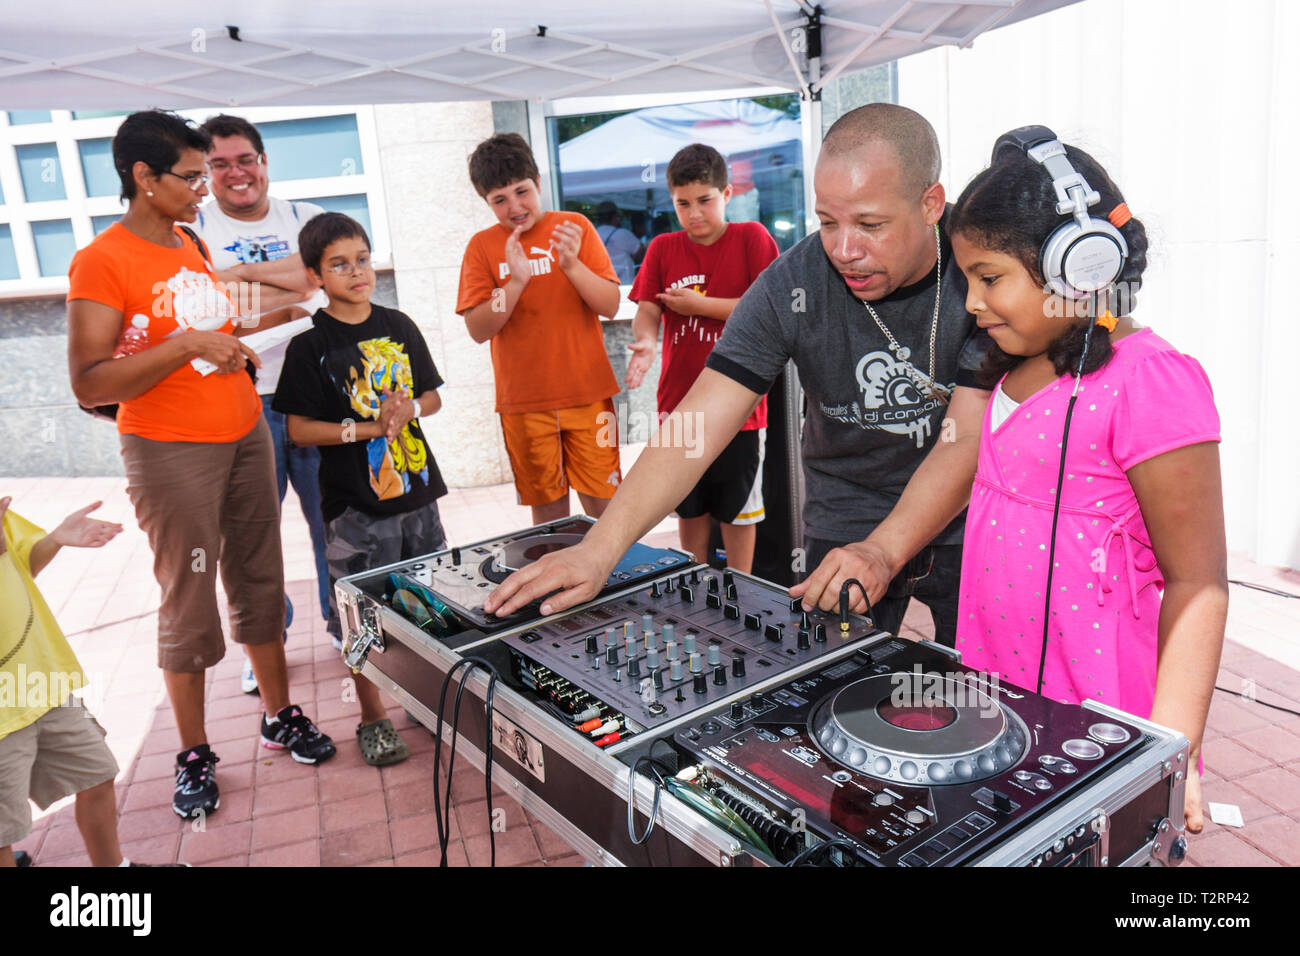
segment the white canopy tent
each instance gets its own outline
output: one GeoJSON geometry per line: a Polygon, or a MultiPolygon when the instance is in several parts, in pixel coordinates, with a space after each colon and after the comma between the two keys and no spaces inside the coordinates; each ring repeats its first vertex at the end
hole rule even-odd
{"type": "Polygon", "coordinates": [[[241,106],[526,99],[775,86],[816,91],[844,71],[859,70],[940,45],[968,46],[980,33],[1066,5],[1075,0],[825,0],[818,6],[804,0],[662,0],[650,3],[543,0],[532,4],[508,0],[374,0],[316,0],[306,8],[255,0],[160,4],[149,0],[122,0],[97,4],[84,0],[48,0],[29,4],[7,3],[0,17],[0,102],[10,109],[241,106]]]}
{"type": "Polygon", "coordinates": [[[764,188],[765,178],[793,168],[800,155],[802,131],[800,121],[783,112],[746,99],[718,101],[644,109],[618,116],[558,146],[562,195],[612,195],[648,192],[652,181],[657,200],[666,206],[667,191],[661,177],[647,175],[647,166],[663,168],[682,144],[703,137],[734,165],[747,162],[752,185],[764,188]]]}

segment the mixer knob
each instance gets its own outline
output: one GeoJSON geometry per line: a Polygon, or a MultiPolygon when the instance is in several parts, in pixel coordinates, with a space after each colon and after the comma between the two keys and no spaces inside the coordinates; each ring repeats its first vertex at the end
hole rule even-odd
{"type": "Polygon", "coordinates": [[[660,652],[656,649],[652,648],[647,650],[646,657],[646,661],[647,667],[653,669],[658,667],[660,662],[660,652]]]}
{"type": "Polygon", "coordinates": [[[807,630],[802,629],[798,631],[797,640],[797,648],[800,650],[808,650],[810,647],[810,641],[809,634],[807,630]]]}
{"type": "Polygon", "coordinates": [[[680,654],[678,642],[669,639],[666,643],[666,658],[671,662],[679,660],[680,654]]]}
{"type": "Polygon", "coordinates": [[[680,681],[683,677],[683,666],[680,660],[672,659],[669,665],[669,674],[671,679],[675,681],[680,681]]]}
{"type": "Polygon", "coordinates": [[[629,678],[638,678],[641,676],[639,659],[635,658],[630,658],[628,664],[628,674],[629,678]]]}
{"type": "Polygon", "coordinates": [[[663,670],[654,670],[652,673],[652,682],[654,687],[658,690],[662,690],[664,686],[663,670]]]}
{"type": "Polygon", "coordinates": [[[726,597],[730,600],[734,601],[737,600],[738,594],[736,586],[733,584],[728,584],[725,591],[726,597]]]}
{"type": "Polygon", "coordinates": [[[660,583],[657,581],[652,583],[651,592],[651,596],[657,598],[661,596],[662,592],[660,583]]]}
{"type": "Polygon", "coordinates": [[[629,660],[637,655],[638,643],[635,637],[626,637],[625,642],[624,653],[629,660]]]}
{"type": "Polygon", "coordinates": [[[723,582],[728,586],[734,585],[734,572],[729,568],[723,570],[723,582]]]}
{"type": "Polygon", "coordinates": [[[645,632],[645,646],[647,651],[659,648],[659,639],[657,634],[653,631],[645,632]]]}
{"type": "Polygon", "coordinates": [[[661,632],[665,644],[675,641],[675,625],[671,622],[667,622],[662,625],[661,632]]]}
{"type": "Polygon", "coordinates": [[[721,608],[723,603],[721,597],[716,593],[708,593],[706,596],[706,605],[708,608],[715,609],[721,608]]]}
{"type": "Polygon", "coordinates": [[[681,600],[686,603],[693,603],[695,599],[694,594],[694,590],[691,586],[683,585],[680,589],[681,600]]]}
{"type": "Polygon", "coordinates": [[[721,663],[720,652],[720,645],[715,643],[709,643],[707,650],[707,658],[709,666],[715,666],[721,663]]]}
{"type": "Polygon", "coordinates": [[[605,646],[608,648],[617,646],[618,640],[614,627],[608,627],[605,632],[605,646]]]}
{"type": "Polygon", "coordinates": [[[676,589],[676,579],[670,576],[666,581],[664,589],[664,593],[673,593],[676,589]]]}
{"type": "Polygon", "coordinates": [[[677,688],[674,698],[675,702],[681,703],[685,701],[685,697],[683,687],[679,685],[677,688]]]}
{"type": "Polygon", "coordinates": [[[696,645],[697,635],[693,632],[688,631],[685,636],[684,643],[684,649],[687,655],[694,654],[697,649],[696,645]]]}
{"type": "Polygon", "coordinates": [[[700,572],[698,568],[694,568],[690,573],[690,577],[692,584],[698,584],[700,579],[700,572]]]}
{"type": "Polygon", "coordinates": [[[612,646],[608,648],[607,647],[606,656],[607,663],[611,665],[617,665],[619,661],[617,646],[612,646]]]}
{"type": "Polygon", "coordinates": [[[587,636],[585,643],[585,650],[588,655],[593,655],[599,652],[599,642],[598,635],[592,634],[587,636]]]}
{"type": "Polygon", "coordinates": [[[754,630],[760,630],[762,623],[760,616],[756,613],[747,613],[744,617],[744,625],[747,629],[754,630]]]}
{"type": "Polygon", "coordinates": [[[765,630],[765,636],[767,640],[776,643],[780,643],[784,637],[782,624],[768,624],[765,630]]]}
{"type": "Polygon", "coordinates": [[[727,678],[726,668],[720,665],[715,668],[713,672],[713,683],[720,686],[726,684],[727,678]]]}
{"type": "Polygon", "coordinates": [[[738,722],[745,719],[745,711],[743,702],[737,701],[732,704],[730,712],[730,716],[732,720],[738,722]]]}
{"type": "Polygon", "coordinates": [[[806,630],[810,628],[810,619],[808,613],[805,611],[800,611],[800,628],[806,630]]]}
{"type": "Polygon", "coordinates": [[[789,604],[790,610],[793,612],[800,611],[802,603],[802,598],[796,597],[790,599],[789,604]]]}
{"type": "Polygon", "coordinates": [[[707,693],[707,680],[704,674],[700,673],[695,675],[693,682],[693,690],[696,695],[702,695],[707,693]]]}
{"type": "Polygon", "coordinates": [[[689,666],[690,673],[699,674],[703,672],[703,663],[701,657],[698,653],[693,653],[690,655],[689,666]]]}
{"type": "Polygon", "coordinates": [[[733,603],[727,603],[724,607],[724,618],[731,620],[738,620],[740,617],[740,610],[738,605],[733,603]]]}
{"type": "Polygon", "coordinates": [[[732,668],[732,676],[738,678],[743,678],[746,673],[744,656],[740,654],[733,655],[732,668]]]}
{"type": "Polygon", "coordinates": [[[719,593],[719,583],[717,577],[713,576],[710,576],[707,587],[709,593],[715,594],[719,593]]]}
{"type": "Polygon", "coordinates": [[[641,629],[643,634],[650,632],[653,628],[653,616],[650,614],[642,614],[641,619],[641,629]]]}
{"type": "Polygon", "coordinates": [[[813,635],[813,640],[818,643],[825,643],[827,639],[826,628],[822,622],[815,625],[813,635]]]}
{"type": "Polygon", "coordinates": [[[623,637],[625,642],[630,639],[635,639],[635,636],[633,632],[633,625],[631,621],[625,621],[623,624],[623,637]]]}

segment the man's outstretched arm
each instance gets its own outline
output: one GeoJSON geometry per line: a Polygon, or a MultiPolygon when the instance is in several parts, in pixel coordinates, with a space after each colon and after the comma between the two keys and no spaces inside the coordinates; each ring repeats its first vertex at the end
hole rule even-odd
{"type": "Polygon", "coordinates": [[[673,413],[678,425],[676,440],[648,444],[619,488],[602,517],[577,546],[554,553],[511,575],[487,598],[484,609],[504,616],[542,596],[551,595],[541,607],[544,614],[556,613],[594,597],[626,550],[677,506],[743,425],[762,395],[707,367],[673,413]]]}

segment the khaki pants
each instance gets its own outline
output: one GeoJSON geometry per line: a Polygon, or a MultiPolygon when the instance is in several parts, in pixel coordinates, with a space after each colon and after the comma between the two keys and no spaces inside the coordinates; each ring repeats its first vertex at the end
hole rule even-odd
{"type": "Polygon", "coordinates": [[[243,644],[259,644],[283,638],[285,611],[283,562],[273,450],[266,422],[261,416],[246,437],[231,443],[160,442],[134,435],[120,436],[130,497],[140,526],[146,532],[154,555],[154,574],[162,589],[158,634],[159,667],[172,672],[200,672],[218,662],[226,653],[215,589],[218,568],[227,597],[232,641],[243,644]]]}

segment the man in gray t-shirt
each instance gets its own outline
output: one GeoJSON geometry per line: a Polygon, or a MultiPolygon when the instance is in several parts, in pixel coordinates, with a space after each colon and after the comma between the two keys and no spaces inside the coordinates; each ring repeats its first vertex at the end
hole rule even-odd
{"type": "MultiPolygon", "coordinates": [[[[667,513],[729,441],[789,358],[794,360],[808,399],[803,445],[809,578],[790,590],[808,606],[835,607],[844,581],[855,577],[869,590],[877,626],[896,632],[911,595],[928,603],[935,617],[937,639],[954,643],[962,516],[969,500],[988,391],[975,387],[974,371],[982,360],[982,341],[964,307],[965,282],[952,262],[940,224],[946,208],[935,132],[918,113],[890,104],[869,104],[840,117],[828,133],[816,166],[814,183],[820,229],[768,267],[737,305],[704,371],[676,413],[695,416],[703,448],[647,447],[601,519],[580,545],[548,556],[509,578],[487,599],[486,609],[507,613],[544,594],[543,613],[553,613],[592,597],[625,549],[667,513]]],[[[853,609],[867,607],[855,589],[853,609]]]]}

